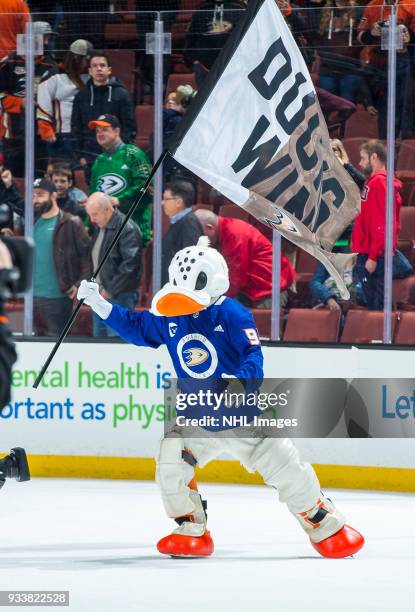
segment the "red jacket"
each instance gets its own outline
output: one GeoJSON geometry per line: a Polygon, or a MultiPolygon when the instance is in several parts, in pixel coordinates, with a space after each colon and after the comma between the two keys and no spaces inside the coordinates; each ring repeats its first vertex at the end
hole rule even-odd
{"type": "MultiPolygon", "coordinates": [[[[219,216],[218,229],[219,249],[228,264],[230,280],[230,287],[226,295],[230,297],[242,294],[254,303],[272,295],[272,243],[256,228],[243,220],[219,216]]],[[[295,279],[295,272],[286,256],[282,254],[281,261],[281,279],[280,286],[281,290],[287,289],[295,279]]]]}
{"type": "MultiPolygon", "coordinates": [[[[370,259],[376,261],[378,257],[384,255],[385,235],[386,193],[386,171],[383,170],[374,174],[368,178],[362,190],[361,197],[361,213],[355,218],[352,234],[352,251],[358,253],[367,254],[370,259]]],[[[395,178],[394,183],[394,220],[393,247],[395,251],[397,247],[397,236],[399,229],[399,213],[402,200],[400,193],[402,186],[402,182],[395,178]]]]}

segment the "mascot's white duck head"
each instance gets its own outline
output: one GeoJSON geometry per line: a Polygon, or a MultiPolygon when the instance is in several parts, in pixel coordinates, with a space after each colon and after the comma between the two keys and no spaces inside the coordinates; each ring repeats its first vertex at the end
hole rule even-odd
{"type": "Polygon", "coordinates": [[[179,251],[173,258],[169,267],[169,282],[165,284],[161,290],[156,293],[152,300],[151,311],[154,315],[170,317],[193,314],[206,308],[219,299],[229,289],[229,274],[226,262],[222,255],[215,249],[209,246],[209,239],[205,236],[200,237],[196,246],[189,246],[179,251]]]}

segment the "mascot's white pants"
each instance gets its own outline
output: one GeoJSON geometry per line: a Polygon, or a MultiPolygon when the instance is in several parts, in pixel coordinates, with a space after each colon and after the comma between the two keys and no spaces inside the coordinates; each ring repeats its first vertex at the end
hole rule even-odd
{"type": "Polygon", "coordinates": [[[193,468],[182,457],[183,450],[188,449],[201,468],[224,452],[236,458],[251,472],[258,471],[267,485],[277,488],[280,501],[286,503],[290,511],[295,514],[307,511],[314,507],[320,495],[320,485],[314,470],[310,464],[301,460],[297,449],[289,439],[260,437],[242,438],[232,434],[232,431],[223,432],[227,437],[216,434],[210,438],[187,438],[182,436],[179,427],[168,434],[161,441],[157,458],[156,481],[160,488],[165,509],[168,517],[175,518],[191,514],[195,509],[192,501],[188,484],[193,478],[193,468]]]}

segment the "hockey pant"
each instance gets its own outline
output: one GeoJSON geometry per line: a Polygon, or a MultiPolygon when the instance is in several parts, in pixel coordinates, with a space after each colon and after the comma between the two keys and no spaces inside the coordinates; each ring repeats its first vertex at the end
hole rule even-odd
{"type": "Polygon", "coordinates": [[[194,477],[194,469],[184,458],[188,453],[201,468],[223,453],[228,453],[238,460],[251,473],[258,471],[267,485],[277,488],[280,501],[286,504],[312,539],[318,541],[338,531],[344,525],[344,518],[335,510],[324,522],[323,529],[316,530],[317,525],[310,520],[325,502],[320,490],[320,485],[314,470],[310,464],[301,460],[299,453],[290,439],[261,437],[241,438],[228,431],[224,437],[216,434],[210,438],[187,438],[182,436],[179,428],[175,428],[161,440],[157,458],[156,481],[160,488],[164,507],[168,516],[174,518],[190,515],[195,511],[194,498],[189,484],[194,477]]]}

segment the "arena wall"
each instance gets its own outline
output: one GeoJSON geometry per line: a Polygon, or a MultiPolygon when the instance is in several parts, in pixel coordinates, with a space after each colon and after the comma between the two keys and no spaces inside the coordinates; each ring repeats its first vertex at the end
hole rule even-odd
{"type": "MultiPolygon", "coordinates": [[[[18,342],[19,358],[13,373],[13,398],[0,417],[3,452],[17,445],[27,449],[33,476],[152,479],[154,475],[154,457],[164,424],[164,383],[172,371],[169,357],[164,347],[156,350],[117,343],[69,342],[62,345],[41,386],[36,390],[31,387],[35,377],[52,347],[49,342],[18,342]]],[[[349,487],[388,490],[415,491],[415,446],[412,439],[300,439],[296,441],[305,458],[315,465],[323,486],[349,487]]],[[[265,372],[266,377],[291,378],[331,377],[348,378],[414,378],[415,360],[413,351],[375,348],[311,348],[287,346],[264,346],[265,372]]],[[[261,483],[259,475],[250,475],[236,462],[225,457],[200,470],[199,480],[222,482],[261,483]]]]}

